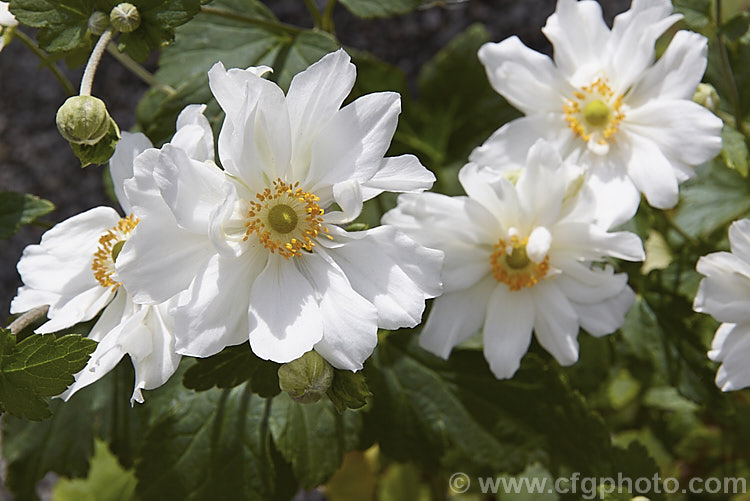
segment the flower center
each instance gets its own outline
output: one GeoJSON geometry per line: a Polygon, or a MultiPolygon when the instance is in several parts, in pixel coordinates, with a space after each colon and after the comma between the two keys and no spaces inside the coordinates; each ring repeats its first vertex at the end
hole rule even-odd
{"type": "Polygon", "coordinates": [[[270,188],[256,194],[256,200],[249,202],[248,220],[245,224],[246,230],[243,240],[247,240],[252,234],[256,234],[260,243],[273,253],[277,252],[285,258],[301,257],[302,250],[311,251],[315,244],[314,239],[323,232],[330,239],[332,238],[323,224],[322,218],[324,211],[317,203],[321,199],[313,193],[304,191],[299,187],[299,183],[289,184],[277,179],[270,188]]]}
{"type": "Polygon", "coordinates": [[[502,239],[494,246],[494,250],[490,257],[490,261],[493,275],[498,281],[506,284],[513,291],[526,287],[532,287],[549,272],[549,257],[545,256],[544,260],[538,264],[530,260],[526,250],[527,239],[521,240],[516,236],[512,236],[509,243],[502,239]]]}
{"type": "Polygon", "coordinates": [[[125,242],[129,237],[139,220],[131,214],[128,217],[120,219],[117,225],[110,229],[99,238],[99,246],[94,254],[94,258],[92,268],[94,276],[100,285],[104,287],[113,287],[114,291],[122,284],[112,279],[112,276],[115,270],[115,262],[120,253],[125,242]]]}
{"type": "Polygon", "coordinates": [[[599,78],[590,85],[581,87],[581,91],[576,91],[573,98],[567,100],[563,107],[566,122],[575,135],[586,141],[595,153],[606,154],[609,149],[609,143],[614,142],[614,137],[625,115],[622,109],[622,95],[615,96],[614,92],[609,86],[606,79],[599,78]]]}

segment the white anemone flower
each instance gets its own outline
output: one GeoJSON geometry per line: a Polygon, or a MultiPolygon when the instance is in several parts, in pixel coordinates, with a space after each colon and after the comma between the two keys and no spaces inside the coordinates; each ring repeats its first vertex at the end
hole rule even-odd
{"type": "Polygon", "coordinates": [[[15,28],[18,24],[18,22],[14,16],[9,10],[9,4],[6,2],[0,2],[0,52],[8,42],[8,38],[10,33],[10,28],[15,28]]]}
{"type": "Polygon", "coordinates": [[[229,69],[218,63],[208,72],[211,90],[226,114],[217,144],[223,170],[215,164],[211,130],[201,115],[191,143],[204,154],[201,162],[173,142],[158,151],[152,149],[136,159],[134,178],[126,183],[126,191],[141,222],[124,247],[116,268],[137,302],[158,303],[179,292],[173,312],[178,353],[200,357],[211,356],[227,346],[248,342],[256,356],[285,364],[314,349],[337,368],[358,371],[377,343],[377,328],[392,329],[419,324],[426,299],[439,295],[442,253],[424,248],[390,226],[349,233],[337,225],[356,219],[364,202],[384,191],[420,191],[431,187],[435,177],[412,155],[384,158],[397,124],[401,97],[389,92],[366,95],[339,109],[355,82],[355,67],[342,49],[325,57],[294,77],[287,95],[274,83],[261,77],[269,68],[229,69]]]}
{"type": "Polygon", "coordinates": [[[581,326],[594,336],[607,335],[621,326],[635,296],[627,284],[627,274],[615,272],[610,264],[603,265],[598,261],[611,257],[635,261],[644,259],[642,243],[635,234],[628,232],[611,233],[593,223],[595,208],[579,167],[564,164],[552,145],[540,140],[530,150],[523,170],[515,185],[501,173],[474,165],[465,166],[459,173],[459,179],[468,196],[451,197],[432,193],[400,195],[397,207],[383,217],[384,222],[394,225],[426,247],[445,251],[445,260],[442,273],[444,294],[435,300],[420,337],[421,346],[446,360],[453,348],[481,330],[485,355],[496,378],[509,378],[513,376],[530,344],[533,330],[538,341],[562,366],[576,363],[579,351],[577,337],[581,326]]]}
{"type": "Polygon", "coordinates": [[[130,212],[130,205],[122,190],[122,181],[132,175],[134,157],[152,145],[143,134],[124,133],[109,164],[115,188],[122,209],[128,216],[122,217],[111,207],[97,207],[72,217],[56,225],[42,236],[40,244],[27,246],[17,267],[24,283],[11,303],[11,313],[21,313],[40,306],[49,305],[48,321],[35,330],[37,334],[53,333],[101,315],[87,336],[98,343],[85,368],[75,375],[75,381],[60,397],[66,400],[76,392],[100,379],[117,365],[125,354],[129,355],[135,369],[135,382],[131,402],[143,402],[142,389],[152,389],[163,385],[177,368],[180,358],[174,351],[174,339],[167,304],[144,306],[133,302],[132,297],[120,282],[115,270],[115,264],[125,242],[140,222],[130,212]]]}
{"type": "Polygon", "coordinates": [[[729,233],[730,252],[716,252],[700,258],[697,264],[697,271],[706,276],[701,282],[693,304],[695,311],[709,314],[718,321],[722,322],[715,334],[711,349],[708,353],[710,359],[721,363],[716,376],[716,385],[724,391],[731,391],[750,387],[750,220],[745,219],[735,222],[730,226],[729,233]]]}
{"type": "Polygon", "coordinates": [[[526,115],[504,125],[470,155],[470,162],[503,170],[523,162],[528,148],[539,138],[545,138],[558,148],[563,157],[589,170],[589,180],[602,200],[597,219],[609,227],[629,220],[638,208],[641,192],[653,208],[672,208],[678,201],[678,184],[695,174],[692,167],[711,159],[720,152],[722,120],[691,100],[707,65],[707,39],[690,31],[678,31],[662,56],[655,62],[655,41],[682,16],[673,13],[670,0],[633,0],[631,9],[617,16],[611,29],[603,21],[600,5],[594,1],[558,0],[556,12],[549,17],[542,31],[554,46],[554,60],[527,47],[516,37],[482,46],[478,54],[493,88],[526,115]]]}

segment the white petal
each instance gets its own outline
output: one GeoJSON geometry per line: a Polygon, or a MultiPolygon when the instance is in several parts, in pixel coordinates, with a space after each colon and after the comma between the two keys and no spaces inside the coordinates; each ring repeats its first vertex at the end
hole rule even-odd
{"type": "Polygon", "coordinates": [[[48,321],[34,331],[39,334],[45,334],[59,331],[81,322],[91,320],[109,303],[115,294],[111,288],[106,288],[98,285],[94,288],[85,289],[72,296],[63,296],[56,302],[50,305],[47,315],[48,321]]]}
{"type": "Polygon", "coordinates": [[[176,125],[177,130],[170,143],[175,146],[184,150],[191,159],[203,162],[214,160],[214,148],[213,133],[210,125],[204,114],[207,105],[192,104],[185,107],[178,117],[176,125]]]}
{"type": "Polygon", "coordinates": [[[365,95],[338,111],[322,129],[313,142],[310,169],[305,184],[312,186],[312,191],[317,192],[320,188],[350,179],[355,179],[364,182],[372,178],[379,168],[394,134],[401,109],[400,97],[397,93],[382,92],[365,95]]]}
{"type": "Polygon", "coordinates": [[[745,262],[750,263],[750,219],[744,219],[733,222],[729,229],[729,240],[732,253],[745,262]]]}
{"type": "Polygon", "coordinates": [[[45,290],[39,290],[26,286],[18,287],[17,294],[11,301],[10,310],[10,314],[19,314],[41,306],[52,304],[61,300],[61,295],[45,290]]]}
{"type": "Polygon", "coordinates": [[[750,318],[750,266],[732,254],[725,252],[718,252],[701,257],[698,262],[696,268],[698,272],[707,276],[700,283],[693,305],[696,311],[709,314],[721,322],[743,322],[750,318]]]}
{"type": "Polygon", "coordinates": [[[436,179],[434,174],[425,168],[421,163],[418,158],[412,155],[403,155],[396,157],[383,158],[379,169],[372,178],[363,183],[361,188],[364,201],[371,199],[384,191],[395,192],[420,192],[431,188],[436,179]]]}
{"type": "Polygon", "coordinates": [[[627,274],[621,273],[615,274],[612,266],[608,265],[604,269],[591,267],[589,263],[583,263],[575,259],[567,259],[554,262],[553,266],[563,271],[556,279],[558,286],[571,301],[584,304],[594,304],[617,295],[627,286],[627,274]]]}
{"type": "Polygon", "coordinates": [[[750,386],[750,366],[747,362],[750,357],[750,324],[744,323],[738,325],[725,323],[720,326],[715,335],[709,357],[713,360],[723,362],[717,373],[716,380],[716,385],[724,391],[732,391],[742,389],[750,386]]]}
{"type": "Polygon", "coordinates": [[[102,313],[92,328],[87,337],[95,341],[100,342],[107,334],[118,326],[126,315],[126,309],[133,310],[132,299],[124,288],[120,287],[116,292],[112,300],[102,312],[102,313]]]}
{"type": "Polygon", "coordinates": [[[9,2],[0,2],[0,26],[11,27],[17,26],[18,22],[14,16],[9,10],[9,2]]]}
{"type": "Polygon", "coordinates": [[[505,221],[519,222],[523,215],[515,186],[498,172],[488,168],[483,168],[471,163],[464,166],[459,172],[459,181],[469,197],[480,204],[501,223],[505,221]]]}
{"type": "Polygon", "coordinates": [[[534,322],[534,329],[537,340],[560,364],[566,366],[575,363],[578,359],[578,346],[577,337],[579,329],[578,316],[569,301],[553,281],[545,281],[531,288],[536,308],[536,314],[534,322]]]}
{"type": "Polygon", "coordinates": [[[184,151],[167,144],[162,149],[157,163],[154,167],[154,178],[166,203],[172,212],[178,224],[183,228],[194,233],[206,234],[211,213],[223,202],[225,196],[222,187],[226,179],[224,172],[211,164],[191,160],[184,151]]]}
{"type": "Polygon", "coordinates": [[[315,292],[306,278],[299,272],[294,261],[272,255],[268,260],[266,267],[254,281],[250,296],[250,313],[257,323],[250,333],[250,344],[253,351],[258,357],[281,363],[291,362],[312,349],[323,338],[323,317],[319,306],[315,298],[315,292]]]}
{"type": "Polygon", "coordinates": [[[66,401],[74,394],[78,391],[102,378],[116,366],[125,354],[118,342],[118,336],[124,327],[124,324],[111,331],[100,341],[84,369],[75,375],[75,381],[66,391],[58,396],[66,401]]]}
{"type": "Polygon", "coordinates": [[[614,79],[615,86],[614,90],[616,94],[622,94],[635,82],[643,71],[653,63],[655,55],[655,42],[666,30],[682,17],[681,15],[671,15],[672,7],[670,0],[634,0],[631,9],[615,17],[608,45],[605,48],[605,53],[610,54],[610,60],[609,69],[605,72],[614,79]]]}
{"type": "Polygon", "coordinates": [[[362,211],[363,203],[363,196],[360,187],[360,183],[353,179],[344,181],[333,184],[333,196],[335,201],[342,209],[341,217],[336,220],[325,219],[333,223],[344,223],[349,222],[357,218],[362,211]]]}
{"type": "MultiPolygon", "coordinates": [[[[607,229],[618,226],[630,220],[636,213],[641,200],[641,195],[624,167],[615,165],[610,158],[605,157],[596,162],[590,162],[591,154],[587,151],[582,157],[580,164],[589,166],[586,183],[579,197],[577,210],[582,211],[578,220],[590,220],[607,229]]],[[[571,220],[575,220],[576,216],[571,215],[571,220]]]]}
{"type": "Polygon", "coordinates": [[[630,107],[637,108],[652,99],[667,100],[691,100],[707,66],[707,39],[700,34],[683,30],[676,33],[663,55],[654,65],[646,70],[628,93],[627,102],[630,107]]]}
{"type": "Polygon", "coordinates": [[[386,329],[396,329],[402,327],[413,327],[419,323],[424,309],[425,299],[441,294],[440,273],[443,257],[443,252],[425,248],[391,226],[382,226],[370,230],[359,232],[358,239],[347,240],[344,245],[327,251],[345,273],[355,291],[377,307],[379,319],[378,327],[386,329]]]}
{"type": "Polygon", "coordinates": [[[324,56],[324,57],[293,77],[286,99],[292,132],[292,164],[296,179],[304,178],[310,164],[312,144],[319,131],[337,112],[353,87],[356,76],[356,68],[350,61],[350,56],[342,49],[324,56]]]}
{"type": "Polygon", "coordinates": [[[529,217],[529,224],[544,226],[553,224],[558,218],[569,181],[565,176],[566,172],[562,167],[562,159],[551,143],[539,139],[529,150],[526,165],[516,185],[516,189],[521,206],[529,217]]]}
{"type": "MultiPolygon", "coordinates": [[[[635,135],[643,139],[632,145],[633,149],[646,149],[645,143],[656,144],[667,159],[690,165],[697,165],[712,159],[721,152],[722,144],[721,137],[722,121],[707,109],[689,100],[664,100],[658,99],[650,102],[636,109],[629,111],[623,124],[624,129],[628,131],[632,141],[635,135]]],[[[649,151],[644,151],[639,161],[648,163],[648,155],[653,154],[649,151]]],[[[652,159],[650,163],[656,163],[656,159],[652,159]]]]}
{"type": "Polygon", "coordinates": [[[483,332],[484,354],[494,375],[500,379],[511,378],[519,368],[521,359],[528,349],[531,340],[532,330],[535,320],[535,311],[533,299],[528,289],[522,289],[518,291],[510,291],[503,283],[495,287],[487,305],[487,312],[483,332]]]}
{"type": "Polygon", "coordinates": [[[552,239],[551,233],[545,228],[540,226],[535,228],[529,236],[526,248],[528,257],[535,263],[541,263],[544,259],[549,251],[552,239]]]}
{"type": "Polygon", "coordinates": [[[636,298],[635,294],[630,287],[625,286],[618,295],[599,301],[601,302],[590,304],[583,304],[570,301],[577,314],[581,327],[594,336],[601,336],[609,334],[620,328],[624,324],[625,316],[634,303],[636,298]]]}
{"type": "Polygon", "coordinates": [[[185,356],[206,357],[216,354],[225,347],[239,344],[248,341],[251,326],[248,321],[248,306],[252,284],[266,263],[259,258],[266,255],[264,251],[256,256],[246,254],[240,259],[227,259],[217,255],[212,256],[198,272],[189,289],[179,295],[177,299],[177,305],[169,311],[174,319],[175,351],[185,356]]]}
{"type": "Polygon", "coordinates": [[[136,133],[134,134],[123,131],[121,140],[117,143],[114,154],[109,161],[109,170],[113,184],[113,188],[120,204],[126,214],[131,214],[131,208],[124,191],[124,181],[129,178],[133,177],[133,165],[136,157],[144,151],[153,147],[150,141],[143,133],[136,133]]]}
{"type": "Polygon", "coordinates": [[[421,347],[447,360],[454,346],[463,342],[481,329],[487,313],[487,306],[494,289],[499,285],[493,276],[489,276],[480,282],[466,289],[444,294],[433,301],[429,316],[419,338],[419,342],[421,347]]]}
{"type": "Polygon", "coordinates": [[[592,1],[559,0],[554,14],[548,18],[542,31],[554,46],[554,59],[557,66],[564,75],[573,81],[588,80],[595,71],[601,68],[601,52],[609,37],[609,29],[603,20],[601,8],[598,2],[592,1]]]}
{"type": "Polygon", "coordinates": [[[251,67],[245,70],[234,68],[227,70],[221,62],[217,62],[208,72],[209,84],[212,93],[221,107],[225,111],[227,118],[225,122],[243,122],[247,117],[248,109],[253,107],[258,100],[261,93],[268,88],[276,85],[260,77],[271,69],[264,66],[255,68],[251,67]]]}
{"type": "Polygon", "coordinates": [[[485,43],[478,52],[478,57],[485,67],[491,86],[514,106],[526,114],[542,112],[560,112],[564,103],[564,96],[571,95],[574,90],[563,77],[550,58],[525,46],[515,35],[499,43],[485,43]]]}
{"type": "Polygon", "coordinates": [[[597,260],[605,256],[609,256],[632,261],[641,261],[645,259],[645,254],[641,240],[636,234],[629,232],[608,232],[596,225],[572,222],[562,222],[551,228],[552,236],[552,248],[551,257],[559,256],[577,259],[584,259],[597,260]]]}
{"type": "Polygon", "coordinates": [[[674,207],[678,201],[678,185],[675,172],[670,163],[653,140],[633,134],[628,138],[631,146],[629,159],[627,161],[627,170],[634,184],[644,195],[651,206],[661,209],[668,209],[674,207]]]}
{"type": "Polygon", "coordinates": [[[374,305],[355,292],[341,269],[333,261],[322,258],[319,251],[314,255],[308,256],[299,261],[301,269],[316,291],[323,322],[323,337],[313,348],[337,369],[356,371],[361,369],[365,360],[370,356],[377,343],[377,311],[374,305]]]}

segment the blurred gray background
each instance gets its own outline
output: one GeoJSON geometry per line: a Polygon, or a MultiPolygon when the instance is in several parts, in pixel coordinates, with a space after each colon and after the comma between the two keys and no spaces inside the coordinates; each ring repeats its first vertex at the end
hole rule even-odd
{"type": "MultiPolygon", "coordinates": [[[[98,205],[112,205],[102,189],[102,167],[93,166],[83,169],[56,130],[54,113],[67,97],[48,69],[40,67],[37,58],[17,40],[0,52],[0,189],[34,194],[53,202],[57,209],[42,219],[55,223],[98,205]]],[[[413,87],[420,67],[451,39],[473,23],[482,22],[488,27],[493,40],[498,41],[515,34],[531,47],[549,53],[552,49],[540,31],[547,16],[554,11],[555,0],[471,0],[457,3],[447,0],[444,5],[423,9],[408,15],[382,20],[359,20],[350,15],[342,5],[336,7],[335,18],[338,38],[346,46],[369,51],[404,70],[413,87]]],[[[124,131],[135,124],[134,108],[147,86],[105,52],[94,83],[93,94],[105,101],[113,117],[124,131]]],[[[45,228],[25,225],[11,240],[0,241],[0,319],[5,320],[16,289],[21,283],[15,267],[25,246],[38,241],[45,228]]],[[[303,26],[312,26],[312,21],[301,0],[267,0],[267,4],[282,21],[303,26]]],[[[609,23],[614,15],[626,9],[630,3],[625,0],[600,0],[609,23]]],[[[65,71],[77,87],[83,70],[65,71]]],[[[151,71],[155,70],[156,55],[146,66],[151,71]]]]}

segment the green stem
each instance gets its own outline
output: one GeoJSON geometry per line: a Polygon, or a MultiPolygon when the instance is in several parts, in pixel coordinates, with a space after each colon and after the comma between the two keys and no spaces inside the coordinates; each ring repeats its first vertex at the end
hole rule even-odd
{"type": "Polygon", "coordinates": [[[715,0],[715,14],[717,29],[717,40],[722,67],[725,77],[729,83],[729,95],[734,115],[737,130],[743,134],[748,139],[750,139],[750,135],[746,129],[743,120],[739,93],[736,82],[730,63],[727,50],[721,30],[722,20],[722,0],[715,0]]]}
{"type": "Polygon", "coordinates": [[[146,83],[167,95],[173,95],[177,92],[174,88],[159,81],[153,74],[149,72],[131,58],[126,54],[119,51],[113,42],[110,42],[107,47],[107,51],[125,67],[146,83]]]}
{"type": "Polygon", "coordinates": [[[302,33],[305,29],[284,23],[270,21],[253,17],[230,11],[207,6],[201,6],[201,13],[222,17],[233,20],[243,22],[264,28],[275,31],[279,31],[295,35],[302,33]]]}
{"type": "Polygon", "coordinates": [[[102,34],[96,44],[90,56],[83,75],[81,82],[80,90],[79,94],[82,96],[90,96],[94,77],[99,63],[105,49],[109,43],[113,35],[113,28],[109,26],[102,34]]]}
{"type": "Polygon", "coordinates": [[[322,25],[322,21],[323,21],[320,10],[318,8],[314,0],[303,0],[313,19],[315,27],[320,28],[322,25]]]}
{"type": "Polygon", "coordinates": [[[336,31],[335,30],[333,19],[333,11],[336,4],[338,0],[328,0],[324,8],[321,24],[322,29],[332,34],[336,31]]]}
{"type": "Polygon", "coordinates": [[[19,40],[31,50],[41,61],[43,66],[47,67],[54,75],[69,96],[75,95],[75,88],[71,82],[49,58],[47,54],[39,48],[33,40],[24,33],[16,28],[14,31],[13,36],[19,40]]]}

